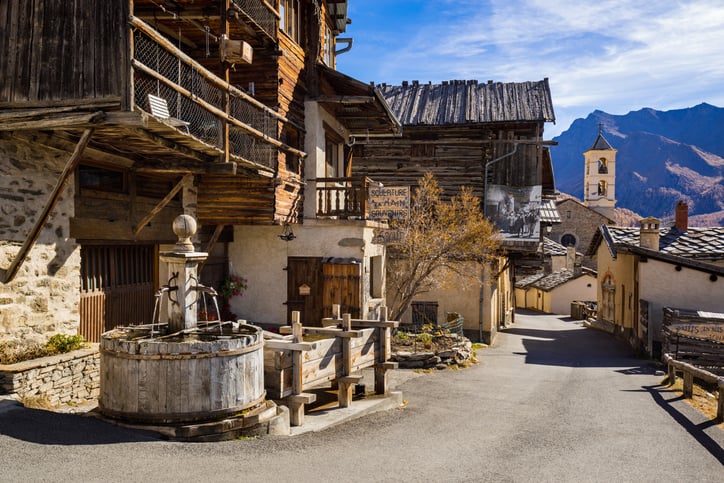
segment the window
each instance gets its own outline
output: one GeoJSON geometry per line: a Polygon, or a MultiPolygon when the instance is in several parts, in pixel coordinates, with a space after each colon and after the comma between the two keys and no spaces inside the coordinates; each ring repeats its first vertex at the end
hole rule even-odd
{"type": "Polygon", "coordinates": [[[127,192],[127,177],[125,172],[116,170],[85,165],[81,165],[78,170],[79,185],[81,189],[86,189],[111,192],[122,193],[127,192]]]}
{"type": "Polygon", "coordinates": [[[342,157],[341,154],[343,142],[341,137],[332,131],[330,130],[326,130],[325,141],[325,177],[332,178],[343,176],[343,169],[340,163],[342,157]]]}
{"type": "Polygon", "coordinates": [[[576,239],[574,235],[570,234],[565,234],[561,239],[561,240],[560,244],[566,247],[571,246],[575,247],[576,245],[576,239]]]}
{"type": "Polygon", "coordinates": [[[382,290],[383,270],[383,256],[372,256],[370,259],[370,284],[369,291],[372,298],[382,298],[383,296],[382,290]]]}
{"type": "Polygon", "coordinates": [[[323,47],[323,60],[325,64],[330,67],[334,68],[333,60],[334,54],[334,39],[333,34],[331,29],[327,26],[325,27],[325,31],[323,47]]]}
{"type": "Polygon", "coordinates": [[[607,193],[607,184],[605,180],[601,180],[598,184],[598,195],[605,196],[607,193]]]}
{"type": "Polygon", "coordinates": [[[301,43],[301,11],[300,0],[280,0],[280,29],[286,33],[294,41],[299,44],[301,43]]]}
{"type": "Polygon", "coordinates": [[[598,164],[598,173],[601,174],[607,174],[608,172],[607,164],[607,160],[604,158],[600,158],[598,164]]]}

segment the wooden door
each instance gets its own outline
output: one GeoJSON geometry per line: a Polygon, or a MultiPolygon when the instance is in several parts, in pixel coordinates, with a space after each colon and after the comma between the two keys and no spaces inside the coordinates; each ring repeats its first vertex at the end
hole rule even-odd
{"type": "Polygon", "coordinates": [[[102,333],[118,326],[125,326],[152,322],[157,269],[156,262],[156,250],[154,245],[81,245],[80,333],[87,341],[98,342],[102,333]]]}
{"type": "Polygon", "coordinates": [[[288,318],[287,322],[291,321],[291,311],[299,311],[302,324],[306,326],[321,326],[321,319],[332,316],[332,304],[341,304],[341,313],[350,313],[353,318],[359,318],[361,314],[361,263],[325,263],[322,258],[314,257],[289,257],[288,264],[287,285],[288,289],[287,304],[288,318]]]}
{"type": "Polygon", "coordinates": [[[323,285],[323,316],[328,317],[332,316],[332,304],[341,304],[341,314],[350,313],[352,318],[360,318],[361,310],[361,289],[360,278],[361,264],[357,263],[322,263],[323,285]]]}
{"type": "Polygon", "coordinates": [[[289,257],[287,265],[287,286],[288,290],[287,301],[287,323],[291,323],[291,311],[300,311],[300,321],[305,326],[321,326],[321,321],[323,317],[322,304],[322,258],[316,257],[289,257]]]}

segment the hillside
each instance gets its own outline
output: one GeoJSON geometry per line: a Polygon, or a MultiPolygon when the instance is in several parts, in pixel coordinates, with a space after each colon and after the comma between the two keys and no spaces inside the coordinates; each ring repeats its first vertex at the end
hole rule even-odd
{"type": "Polygon", "coordinates": [[[575,120],[570,128],[554,139],[559,145],[551,148],[557,189],[581,199],[583,191],[583,152],[589,149],[596,138],[600,122],[605,137],[617,151],[616,172],[616,187],[617,207],[631,210],[643,216],[671,217],[676,202],[682,198],[688,202],[693,225],[705,224],[722,224],[721,212],[724,208],[724,109],[707,104],[701,104],[692,108],[667,111],[644,109],[623,115],[613,115],[597,110],[584,119],[575,120]]]}

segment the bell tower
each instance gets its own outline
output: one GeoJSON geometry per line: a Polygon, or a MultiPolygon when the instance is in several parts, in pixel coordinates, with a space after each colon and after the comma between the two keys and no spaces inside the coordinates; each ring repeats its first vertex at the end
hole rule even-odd
{"type": "Polygon", "coordinates": [[[602,133],[602,124],[599,124],[598,136],[590,149],[584,152],[585,165],[584,186],[584,205],[605,216],[612,220],[615,220],[615,165],[617,149],[612,148],[602,133]]]}

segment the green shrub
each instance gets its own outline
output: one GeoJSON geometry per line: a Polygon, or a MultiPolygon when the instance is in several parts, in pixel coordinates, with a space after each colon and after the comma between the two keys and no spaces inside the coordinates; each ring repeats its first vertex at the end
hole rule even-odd
{"type": "Polygon", "coordinates": [[[48,354],[51,355],[62,354],[85,347],[85,342],[83,336],[79,335],[74,335],[56,334],[49,339],[44,346],[48,354]]]}
{"type": "Polygon", "coordinates": [[[6,342],[0,342],[0,364],[11,364],[43,357],[61,354],[82,348],[87,346],[82,335],[72,335],[58,334],[53,336],[43,345],[34,344],[30,345],[17,345],[6,342]]]}
{"type": "Polygon", "coordinates": [[[427,345],[431,344],[432,340],[432,335],[426,332],[422,332],[424,333],[420,333],[416,338],[416,341],[421,343],[427,345]]]}

